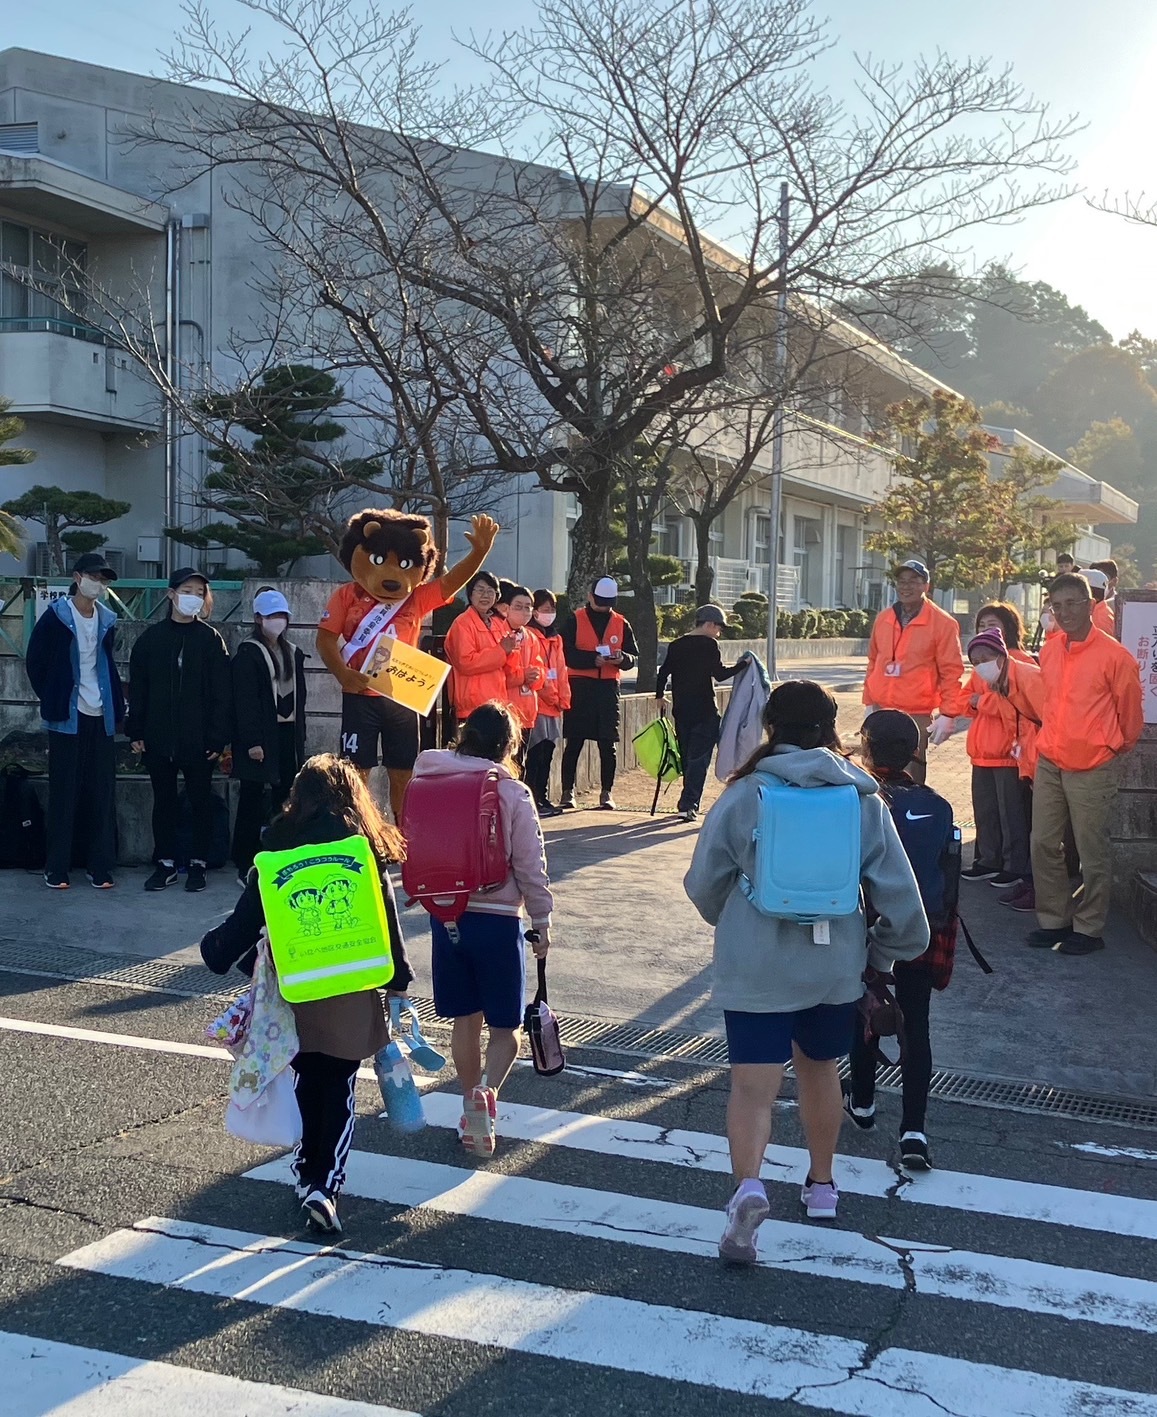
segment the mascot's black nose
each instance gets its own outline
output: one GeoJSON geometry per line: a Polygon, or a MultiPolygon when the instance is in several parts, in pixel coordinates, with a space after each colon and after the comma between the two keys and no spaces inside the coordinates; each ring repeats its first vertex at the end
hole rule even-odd
{"type": "Polygon", "coordinates": [[[404,588],[401,582],[394,580],[387,580],[380,583],[382,590],[388,593],[393,593],[401,590],[404,588]]]}

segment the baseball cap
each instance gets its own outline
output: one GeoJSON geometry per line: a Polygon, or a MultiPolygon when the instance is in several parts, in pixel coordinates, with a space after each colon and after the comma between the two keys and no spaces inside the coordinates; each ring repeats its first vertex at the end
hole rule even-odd
{"type": "Polygon", "coordinates": [[[612,577],[606,576],[596,580],[592,587],[592,593],[598,601],[610,602],[617,599],[619,592],[618,584],[612,577]]]}
{"type": "Polygon", "coordinates": [[[253,608],[255,612],[265,617],[277,615],[289,615],[290,611],[287,599],[281,592],[271,589],[259,592],[253,601],[253,608]]]}
{"type": "Polygon", "coordinates": [[[892,575],[897,576],[901,570],[909,570],[914,572],[926,581],[930,581],[930,574],[926,565],[918,559],[912,558],[893,567],[892,575]]]}
{"type": "Polygon", "coordinates": [[[870,743],[882,746],[886,744],[895,748],[897,757],[903,756],[909,761],[917,750],[920,739],[920,731],[913,717],[901,711],[887,709],[873,711],[862,723],[861,732],[866,735],[870,743]]]}
{"type": "Polygon", "coordinates": [[[98,552],[80,554],[72,568],[74,574],[85,574],[102,576],[104,579],[115,582],[118,578],[117,574],[108,563],[104,555],[98,552]]]}
{"type": "Polygon", "coordinates": [[[1093,590],[1108,590],[1109,578],[1104,572],[1089,568],[1080,572],[1093,590]]]}
{"type": "Polygon", "coordinates": [[[176,589],[186,582],[194,578],[202,580],[208,588],[210,583],[208,577],[201,571],[194,567],[184,567],[174,570],[169,579],[169,589],[176,589]]]}
{"type": "Polygon", "coordinates": [[[698,608],[695,614],[695,624],[699,625],[711,623],[721,626],[726,626],[726,615],[720,607],[712,603],[708,603],[698,608]]]}

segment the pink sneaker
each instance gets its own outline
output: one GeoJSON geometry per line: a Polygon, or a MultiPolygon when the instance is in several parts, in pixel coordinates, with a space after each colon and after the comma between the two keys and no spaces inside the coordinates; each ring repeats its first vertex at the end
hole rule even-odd
{"type": "Polygon", "coordinates": [[[718,1245],[720,1257],[726,1261],[739,1264],[753,1264],[757,1257],[755,1233],[769,1213],[769,1203],[763,1183],[754,1179],[746,1179],[740,1183],[727,1206],[725,1229],[718,1245]]]}
{"type": "Polygon", "coordinates": [[[465,1149],[481,1156],[493,1156],[496,1148],[495,1122],[496,1116],[496,1094],[493,1089],[480,1085],[473,1089],[470,1095],[464,1102],[464,1111],[459,1126],[460,1140],[465,1149]]]}
{"type": "Polygon", "coordinates": [[[801,1191],[801,1203],[805,1206],[808,1219],[836,1219],[839,1196],[838,1189],[834,1183],[813,1181],[810,1176],[801,1191]]]}

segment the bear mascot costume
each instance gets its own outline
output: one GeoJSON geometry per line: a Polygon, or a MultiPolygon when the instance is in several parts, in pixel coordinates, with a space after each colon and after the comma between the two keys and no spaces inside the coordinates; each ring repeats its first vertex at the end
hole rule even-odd
{"type": "Polygon", "coordinates": [[[349,519],[337,556],[353,580],[335,591],[321,617],[316,639],[319,656],[342,687],[341,751],[366,778],[380,760],[389,775],[391,808],[396,822],[400,820],[402,800],[419,748],[419,722],[416,713],[374,691],[362,669],[383,634],[417,647],[425,617],[453,600],[484,562],[499,531],[498,523],[486,515],[476,516],[466,537],[471,551],[456,565],[432,580],[438,554],[427,517],[368,508],[349,519]]]}

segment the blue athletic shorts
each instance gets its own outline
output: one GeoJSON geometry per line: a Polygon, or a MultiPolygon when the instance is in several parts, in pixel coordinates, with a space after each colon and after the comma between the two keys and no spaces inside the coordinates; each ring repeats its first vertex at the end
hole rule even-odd
{"type": "Polygon", "coordinates": [[[730,1064],[784,1064],[791,1059],[793,1041],[805,1056],[816,1061],[837,1059],[849,1054],[858,1006],[853,1002],[836,1005],[820,1005],[800,1011],[776,1013],[754,1013],[725,1010],[724,1016],[730,1064]]]}
{"type": "Polygon", "coordinates": [[[515,1029],[522,1025],[525,985],[525,953],[520,920],[512,916],[467,911],[457,923],[460,941],[453,944],[444,924],[432,918],[432,977],[435,1011],[442,1018],[456,1018],[482,1013],[488,1026],[515,1029]]]}

